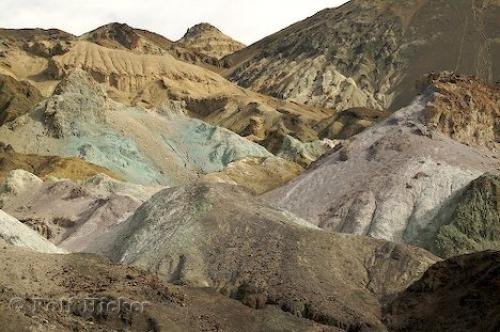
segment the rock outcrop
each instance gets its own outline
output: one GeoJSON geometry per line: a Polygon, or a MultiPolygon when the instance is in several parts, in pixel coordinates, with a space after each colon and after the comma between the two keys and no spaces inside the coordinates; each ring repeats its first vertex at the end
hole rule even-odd
{"type": "Polygon", "coordinates": [[[500,326],[500,317],[498,313],[500,309],[500,301],[497,295],[500,291],[500,280],[499,276],[500,260],[500,251],[487,251],[474,254],[456,257],[437,263],[428,270],[421,279],[413,284],[394,301],[386,310],[386,320],[391,331],[428,331],[432,330],[447,331],[497,331],[500,326]]]}
{"type": "Polygon", "coordinates": [[[189,28],[185,35],[177,43],[183,47],[214,58],[220,59],[245,47],[245,45],[236,41],[223,33],[215,27],[207,23],[201,23],[189,28]]]}
{"type": "Polygon", "coordinates": [[[433,245],[435,253],[443,257],[448,257],[491,249],[492,250],[500,250],[500,176],[496,175],[488,174],[477,179],[467,186],[463,192],[456,200],[456,205],[447,223],[437,231],[433,245]]]}
{"type": "Polygon", "coordinates": [[[158,274],[164,281],[213,288],[254,308],[263,308],[267,305],[277,305],[283,310],[314,321],[346,330],[385,330],[380,321],[379,302],[385,302],[423,272],[436,258],[423,250],[373,239],[325,232],[286,212],[271,208],[257,201],[248,193],[235,186],[202,184],[164,190],[140,207],[133,216],[90,244],[87,250],[102,254],[114,261],[136,266],[158,274]]]}
{"type": "Polygon", "coordinates": [[[13,120],[22,115],[28,112],[36,106],[42,99],[41,93],[32,85],[28,82],[22,81],[20,82],[9,76],[3,75],[0,74],[0,125],[13,120]]]}
{"type": "Polygon", "coordinates": [[[117,49],[126,49],[138,54],[163,55],[170,55],[182,61],[215,70],[220,66],[217,58],[211,56],[183,46],[178,43],[174,42],[163,36],[149,31],[133,28],[126,24],[114,22],[100,27],[79,37],[80,40],[86,40],[108,48],[117,49]]]}
{"type": "Polygon", "coordinates": [[[52,254],[57,253],[64,253],[65,251],[56,247],[56,246],[43,237],[38,233],[27,226],[22,224],[20,221],[0,210],[0,242],[7,243],[11,245],[43,253],[48,253],[52,254]]]}
{"type": "Polygon", "coordinates": [[[454,73],[446,72],[444,73],[436,73],[428,75],[422,83],[422,89],[427,89],[433,92],[433,99],[426,107],[424,117],[426,125],[443,133],[455,140],[467,145],[500,151],[500,88],[486,84],[485,82],[474,77],[462,76],[454,73]]]}

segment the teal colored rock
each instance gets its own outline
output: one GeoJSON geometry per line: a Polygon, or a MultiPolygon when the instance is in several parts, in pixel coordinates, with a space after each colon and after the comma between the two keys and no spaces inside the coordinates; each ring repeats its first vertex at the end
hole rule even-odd
{"type": "Polygon", "coordinates": [[[435,237],[434,245],[435,247],[435,253],[443,257],[449,257],[462,254],[487,250],[489,249],[500,250],[500,176],[490,174],[486,174],[471,183],[465,190],[460,197],[457,205],[453,213],[449,224],[441,227],[435,237]]]}

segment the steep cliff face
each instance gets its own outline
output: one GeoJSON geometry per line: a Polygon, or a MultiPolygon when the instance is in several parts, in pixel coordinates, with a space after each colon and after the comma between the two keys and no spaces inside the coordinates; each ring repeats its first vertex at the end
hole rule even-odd
{"type": "Polygon", "coordinates": [[[227,77],[241,85],[257,91],[297,102],[340,110],[352,107],[367,107],[396,110],[409,104],[416,94],[415,81],[423,75],[433,71],[452,70],[481,77],[491,83],[500,80],[500,66],[498,62],[500,51],[499,35],[500,27],[500,1],[438,0],[373,1],[363,0],[354,0],[338,8],[326,9],[311,17],[295,24],[251,46],[225,58],[228,67],[227,77]]]}
{"type": "Polygon", "coordinates": [[[188,30],[181,40],[180,39],[177,43],[181,46],[217,59],[220,59],[245,47],[245,45],[236,41],[223,33],[215,27],[207,23],[202,23],[189,28],[188,30]]]}
{"type": "Polygon", "coordinates": [[[500,151],[500,87],[491,86],[474,77],[461,76],[453,73],[430,74],[424,81],[422,89],[429,89],[434,95],[432,102],[427,105],[424,114],[426,125],[443,133],[455,140],[467,145],[500,151]]]}

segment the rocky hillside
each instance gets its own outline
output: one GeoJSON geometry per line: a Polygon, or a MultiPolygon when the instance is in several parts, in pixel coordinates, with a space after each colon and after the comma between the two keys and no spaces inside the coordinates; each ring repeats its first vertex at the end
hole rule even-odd
{"type": "Polygon", "coordinates": [[[215,27],[207,23],[201,23],[189,28],[183,38],[176,43],[184,47],[217,59],[220,59],[245,47],[245,45],[236,41],[223,33],[215,27]]]}
{"type": "Polygon", "coordinates": [[[500,284],[498,272],[500,265],[500,251],[487,251],[486,252],[456,257],[436,264],[429,269],[420,280],[414,283],[389,306],[387,312],[387,321],[391,331],[427,331],[431,330],[448,331],[496,331],[500,326],[500,318],[498,314],[500,307],[500,302],[497,295],[500,290],[500,284]]]}
{"type": "Polygon", "coordinates": [[[380,318],[380,303],[388,300],[426,269],[436,258],[423,250],[373,239],[335,234],[322,231],[289,213],[271,208],[259,202],[241,188],[225,185],[191,185],[183,187],[164,190],[140,207],[132,217],[118,225],[89,245],[87,250],[105,255],[113,261],[129,264],[156,273],[165,281],[202,287],[210,287],[253,308],[260,309],[268,305],[276,305],[286,312],[323,324],[349,331],[356,330],[384,331],[380,318]]]}
{"type": "Polygon", "coordinates": [[[340,110],[353,107],[366,107],[395,110],[408,105],[418,92],[414,87],[415,81],[431,71],[450,70],[481,77],[491,83],[500,81],[500,66],[498,62],[500,51],[499,33],[500,29],[500,1],[440,0],[353,0],[340,7],[324,10],[224,59],[231,68],[226,73],[228,78],[245,87],[277,97],[301,103],[340,110]]]}
{"type": "Polygon", "coordinates": [[[51,156],[45,156],[33,154],[24,154],[18,153],[9,145],[0,142],[0,180],[3,180],[11,171],[18,170],[24,170],[43,178],[54,178],[69,179],[75,181],[82,181],[99,174],[103,174],[116,179],[121,179],[118,175],[107,169],[84,161],[78,158],[51,156]]]}
{"type": "Polygon", "coordinates": [[[20,82],[10,76],[2,75],[0,73],[0,125],[13,120],[19,116],[25,114],[37,105],[43,98],[40,92],[31,83],[24,81],[20,82]]]}
{"type": "Polygon", "coordinates": [[[407,331],[496,331],[500,329],[498,292],[500,236],[500,66],[500,0],[353,0],[338,8],[326,9],[246,48],[209,24],[196,25],[179,42],[120,23],[111,23],[79,36],[52,29],[0,30],[0,331],[253,331],[370,332],[407,331]],[[98,308],[78,305],[89,300],[98,308]]]}
{"type": "Polygon", "coordinates": [[[212,56],[199,52],[195,49],[187,48],[180,44],[170,40],[164,36],[145,30],[133,28],[126,24],[114,22],[98,28],[79,37],[80,40],[86,40],[108,48],[121,49],[126,49],[141,54],[146,54],[161,55],[168,54],[182,61],[214,69],[219,66],[218,59],[212,56]]]}
{"type": "Polygon", "coordinates": [[[295,317],[285,313],[273,305],[261,310],[254,310],[234,300],[227,298],[213,290],[171,284],[160,281],[157,277],[134,268],[111,264],[106,260],[95,256],[78,254],[66,255],[45,255],[17,248],[7,245],[0,239],[1,250],[0,255],[0,319],[3,331],[9,332],[14,331],[28,332],[35,331],[71,331],[100,332],[129,330],[136,331],[212,331],[216,330],[233,331],[279,331],[338,332],[338,329],[295,317]],[[32,299],[41,299],[35,304],[32,299]]]}
{"type": "MultiPolygon", "coordinates": [[[[334,139],[347,133],[354,134],[375,122],[370,112],[357,111],[356,118],[341,116],[342,120],[328,111],[272,98],[241,88],[208,69],[187,62],[197,63],[164,50],[173,44],[160,36],[146,31],[134,29],[122,24],[110,24],[77,38],[69,35],[58,41],[51,31],[42,31],[39,36],[19,37],[20,33],[10,32],[5,38],[5,52],[0,61],[0,70],[19,80],[27,80],[47,97],[51,96],[58,83],[76,69],[82,69],[90,74],[96,82],[102,85],[112,99],[128,106],[142,106],[148,108],[164,107],[181,111],[215,125],[225,127],[250,140],[259,143],[274,153],[287,148],[288,141],[295,139],[303,143],[314,143],[320,155],[332,147],[329,142],[320,143],[320,139],[334,139]],[[26,46],[39,39],[55,50],[41,54],[26,46]],[[353,128],[339,131],[337,124],[353,128]],[[19,67],[19,59],[27,65],[19,67]]],[[[303,147],[286,152],[282,155],[295,155],[291,159],[307,166],[311,161],[311,155],[302,155],[303,147]]]]}
{"type": "Polygon", "coordinates": [[[108,169],[131,182],[143,184],[179,184],[196,178],[201,174],[221,171],[230,162],[246,157],[271,157],[270,153],[262,147],[245,139],[226,129],[213,126],[196,119],[192,119],[169,109],[161,109],[153,112],[140,107],[129,107],[113,102],[99,84],[92,79],[86,72],[80,70],[73,72],[62,81],[55,90],[53,95],[29,113],[19,118],[8,126],[0,127],[0,140],[10,144],[19,153],[76,157],[108,169]],[[38,136],[36,141],[32,140],[33,134],[38,136]]]}
{"type": "MultiPolygon", "coordinates": [[[[398,242],[404,242],[432,249],[436,233],[440,227],[453,221],[451,217],[455,200],[472,181],[487,172],[500,173],[498,145],[492,133],[497,133],[496,124],[497,117],[495,107],[498,94],[492,93],[493,99],[480,99],[488,95],[474,92],[468,101],[479,108],[470,108],[467,103],[458,103],[438,91],[426,89],[410,106],[399,111],[380,124],[365,131],[332,150],[309,168],[306,172],[283,187],[265,195],[264,199],[271,201],[325,229],[341,232],[366,235],[398,242]],[[428,113],[444,100],[455,107],[442,107],[444,114],[450,114],[448,118],[441,117],[437,125],[429,120],[428,113]],[[462,138],[474,140],[469,145],[461,144],[462,138]]],[[[469,88],[474,89],[476,80],[464,79],[445,80],[437,85],[446,91],[459,91],[464,89],[464,82],[469,82],[469,88]]],[[[482,233],[483,242],[490,236],[482,233]]],[[[482,204],[480,209],[491,209],[482,204]]]]}
{"type": "Polygon", "coordinates": [[[158,187],[145,187],[114,180],[104,175],[97,175],[79,183],[64,179],[49,179],[45,181],[30,173],[22,170],[16,170],[9,173],[7,177],[0,184],[0,208],[18,219],[25,225],[36,231],[43,237],[60,247],[74,252],[83,250],[91,239],[112,226],[126,219],[145,201],[162,188],[158,187]]]}
{"type": "Polygon", "coordinates": [[[488,250],[498,250],[500,246],[500,176],[497,175],[487,174],[473,181],[463,192],[458,198],[452,214],[446,224],[440,228],[436,235],[434,244],[435,250],[440,256],[447,257],[451,257],[457,255],[488,250]]]}

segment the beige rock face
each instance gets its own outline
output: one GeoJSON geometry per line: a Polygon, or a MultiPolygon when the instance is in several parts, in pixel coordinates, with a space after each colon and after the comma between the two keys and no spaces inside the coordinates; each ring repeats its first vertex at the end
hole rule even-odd
{"type": "Polygon", "coordinates": [[[499,60],[500,44],[498,40],[500,2],[495,1],[399,0],[381,1],[355,0],[336,8],[326,9],[314,15],[225,58],[226,65],[230,67],[225,73],[229,79],[258,92],[293,101],[338,110],[354,107],[365,107],[396,110],[410,103],[419,91],[415,87],[415,81],[431,71],[451,70],[470,75],[476,75],[492,83],[500,80],[499,60]]]}
{"type": "Polygon", "coordinates": [[[294,315],[346,330],[354,329],[385,330],[380,321],[379,302],[385,302],[428,267],[436,258],[423,250],[367,238],[336,234],[319,230],[313,226],[289,213],[266,206],[240,188],[226,185],[209,185],[203,184],[170,189],[160,192],[136,211],[134,215],[89,246],[88,250],[106,255],[114,261],[134,265],[158,274],[162,279],[172,282],[213,288],[254,308],[263,308],[267,304],[275,304],[294,315]]]}
{"type": "Polygon", "coordinates": [[[220,30],[209,24],[205,23],[201,23],[190,28],[183,37],[183,38],[176,43],[181,46],[209,56],[218,59],[220,59],[227,55],[231,54],[245,47],[243,43],[238,42],[224,34],[220,30]]]}
{"type": "Polygon", "coordinates": [[[277,157],[270,157],[268,158],[246,158],[230,163],[223,171],[209,174],[203,177],[203,180],[218,183],[224,183],[241,186],[246,188],[257,194],[261,194],[281,186],[299,175],[304,170],[300,165],[291,161],[277,157]]]}
{"type": "Polygon", "coordinates": [[[492,150],[500,151],[500,88],[489,85],[480,79],[450,73],[430,74],[424,83],[424,87],[434,92],[433,100],[426,107],[424,116],[427,126],[438,130],[455,140],[465,144],[492,150]]]}

